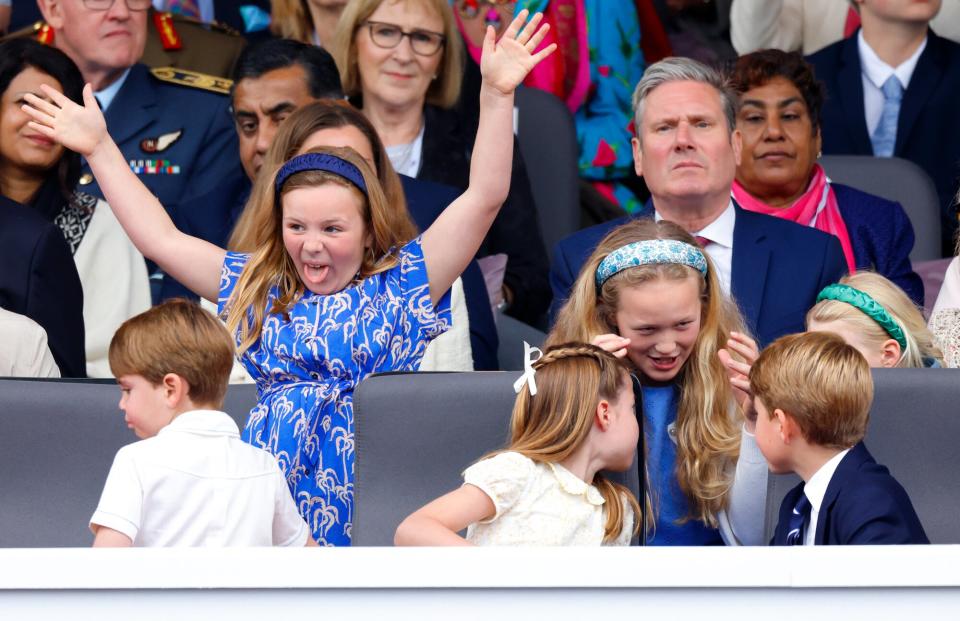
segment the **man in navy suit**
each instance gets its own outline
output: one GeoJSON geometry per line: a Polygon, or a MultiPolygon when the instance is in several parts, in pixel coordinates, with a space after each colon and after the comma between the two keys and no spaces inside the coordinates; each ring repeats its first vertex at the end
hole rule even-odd
{"type": "MultiPolygon", "coordinates": [[[[790,222],[740,209],[731,199],[731,187],[740,155],[741,137],[735,126],[737,98],[717,72],[692,59],[672,58],[653,64],[647,69],[634,94],[636,137],[632,140],[636,173],[644,178],[653,198],[637,216],[675,221],[692,234],[703,239],[704,247],[716,266],[722,287],[736,299],[751,331],[762,345],[786,333],[803,331],[805,314],[823,287],[838,280],[846,271],[839,240],[822,232],[790,222]]],[[[553,316],[565,300],[582,266],[601,239],[614,228],[628,220],[623,218],[583,230],[561,241],[555,249],[550,278],[554,295],[553,316]]]]}
{"type": "Polygon", "coordinates": [[[941,0],[922,2],[894,2],[874,0],[859,0],[855,3],[860,13],[862,27],[857,35],[831,45],[807,58],[828,90],[821,120],[824,153],[893,156],[913,161],[928,173],[936,185],[942,212],[944,252],[950,252],[957,223],[954,199],[960,175],[960,115],[955,114],[960,97],[960,44],[939,37],[929,29],[929,22],[940,10],[941,0]]]}
{"type": "Polygon", "coordinates": [[[59,228],[44,218],[35,210],[0,196],[0,300],[0,307],[28,317],[43,327],[47,334],[48,344],[62,377],[86,377],[82,287],[72,254],[59,228]]]}
{"type": "MultiPolygon", "coordinates": [[[[143,54],[146,37],[148,0],[116,0],[105,10],[90,9],[83,0],[38,0],[45,19],[54,31],[54,44],[76,63],[86,81],[91,83],[106,120],[108,131],[140,179],[170,212],[177,204],[207,192],[216,183],[239,169],[236,137],[229,112],[229,81],[179,70],[151,70],[138,61],[143,54]]],[[[86,166],[80,181],[83,191],[103,197],[96,182],[86,166]]]]}
{"type": "MultiPolygon", "coordinates": [[[[869,364],[857,350],[834,333],[818,332],[785,336],[767,347],[752,366],[749,377],[756,417],[756,440],[773,473],[795,473],[803,479],[783,500],[772,545],[924,544],[929,542],[905,490],[884,467],[876,463],[863,443],[873,396],[873,384],[869,364]]],[[[867,313],[884,312],[869,308],[855,295],[848,302],[867,313]]]]}

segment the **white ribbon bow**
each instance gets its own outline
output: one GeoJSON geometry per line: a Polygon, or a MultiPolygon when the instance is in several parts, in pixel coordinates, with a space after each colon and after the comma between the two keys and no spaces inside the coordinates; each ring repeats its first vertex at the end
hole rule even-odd
{"type": "Polygon", "coordinates": [[[531,346],[524,340],[524,372],[522,376],[516,380],[513,387],[517,394],[521,391],[525,382],[528,385],[531,396],[536,395],[537,389],[535,378],[535,370],[532,365],[544,354],[539,348],[531,346]],[[531,355],[536,353],[536,358],[531,355]]]}

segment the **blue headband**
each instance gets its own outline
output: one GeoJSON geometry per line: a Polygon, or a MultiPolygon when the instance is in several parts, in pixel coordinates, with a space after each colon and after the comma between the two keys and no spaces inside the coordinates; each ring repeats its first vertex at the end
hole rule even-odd
{"type": "Polygon", "coordinates": [[[289,177],[297,173],[307,171],[322,171],[331,173],[339,176],[350,182],[355,186],[367,197],[367,189],[361,171],[352,163],[334,155],[323,153],[306,153],[292,158],[283,165],[277,174],[275,182],[275,191],[278,204],[282,187],[289,177]]]}
{"type": "Polygon", "coordinates": [[[616,249],[605,257],[597,268],[596,277],[596,282],[598,289],[612,276],[628,268],[656,264],[679,264],[688,266],[697,270],[705,276],[707,272],[707,262],[701,250],[682,241],[674,240],[657,239],[631,243],[616,249]]]}

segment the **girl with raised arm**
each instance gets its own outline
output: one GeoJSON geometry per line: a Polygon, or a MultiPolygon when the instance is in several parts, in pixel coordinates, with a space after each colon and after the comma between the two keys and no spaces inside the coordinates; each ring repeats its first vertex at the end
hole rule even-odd
{"type": "Polygon", "coordinates": [[[369,373],[416,369],[428,341],[447,328],[449,312],[448,288],[476,251],[507,193],[511,169],[513,92],[530,70],[554,50],[554,45],[533,53],[546,34],[537,14],[525,26],[526,13],[513,22],[498,43],[490,29],[484,42],[479,126],[468,188],[421,236],[400,247],[395,246],[382,189],[366,162],[349,149],[323,149],[293,157],[277,170],[260,171],[273,177],[274,216],[270,241],[252,254],[231,253],[178,231],[154,196],[139,182],[106,132],[104,121],[88,84],[82,107],[46,88],[52,103],[28,95],[26,110],[35,120],[32,127],[85,156],[116,215],[138,249],[171,276],[217,305],[237,341],[242,362],[258,383],[259,399],[244,432],[244,439],[276,454],[299,509],[320,545],[350,545],[353,503],[353,389],[369,373]]]}

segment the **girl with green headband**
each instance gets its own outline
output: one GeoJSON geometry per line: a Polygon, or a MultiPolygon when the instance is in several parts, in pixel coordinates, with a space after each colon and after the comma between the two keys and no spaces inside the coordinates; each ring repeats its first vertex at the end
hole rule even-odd
{"type": "Polygon", "coordinates": [[[817,304],[807,313],[807,331],[827,331],[836,333],[862,353],[871,367],[897,367],[918,368],[943,366],[942,355],[935,343],[921,312],[898,286],[877,273],[862,271],[846,276],[838,283],[827,287],[819,294],[817,304]]]}

